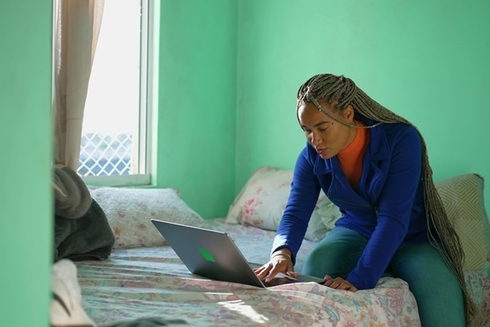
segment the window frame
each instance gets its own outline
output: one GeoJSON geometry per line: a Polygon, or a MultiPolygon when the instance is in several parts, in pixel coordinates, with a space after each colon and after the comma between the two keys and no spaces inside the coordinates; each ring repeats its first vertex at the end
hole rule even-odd
{"type": "Polygon", "coordinates": [[[158,2],[150,0],[141,0],[141,5],[142,9],[141,16],[140,60],[140,83],[138,151],[137,155],[138,165],[138,173],[134,174],[122,175],[83,176],[82,179],[88,186],[149,186],[154,182],[152,176],[154,176],[153,163],[154,159],[153,150],[153,142],[154,136],[152,119],[157,108],[158,96],[158,59],[159,15],[159,6],[158,2]]]}

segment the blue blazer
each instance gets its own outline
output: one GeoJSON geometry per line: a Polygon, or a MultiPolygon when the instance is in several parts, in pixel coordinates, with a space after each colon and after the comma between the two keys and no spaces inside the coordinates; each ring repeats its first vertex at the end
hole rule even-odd
{"type": "MultiPolygon", "coordinates": [[[[358,232],[369,239],[366,247],[356,266],[347,276],[347,280],[359,289],[373,288],[388,266],[396,250],[402,245],[428,241],[425,211],[423,183],[421,177],[422,162],[421,141],[418,131],[410,125],[399,123],[383,124],[369,130],[369,143],[363,158],[362,171],[357,192],[351,187],[339,164],[337,157],[322,159],[308,142],[299,156],[295,165],[290,195],[272,247],[273,251],[286,247],[290,249],[294,259],[301,245],[309,220],[317,202],[321,189],[333,203],[339,207],[342,214],[335,226],[342,226],[358,232]]],[[[370,125],[374,122],[363,117],[355,117],[370,125]]]]}

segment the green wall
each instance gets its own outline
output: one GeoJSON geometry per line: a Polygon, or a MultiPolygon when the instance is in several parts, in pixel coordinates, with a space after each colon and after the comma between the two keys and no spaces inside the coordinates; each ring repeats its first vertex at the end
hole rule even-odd
{"type": "MultiPolygon", "coordinates": [[[[158,128],[156,186],[178,188],[186,202],[205,217],[224,216],[234,196],[255,168],[264,165],[292,168],[297,154],[304,145],[303,135],[297,126],[294,107],[296,89],[305,79],[318,72],[331,72],[348,76],[375,99],[418,125],[426,137],[436,180],[467,172],[477,172],[490,180],[490,155],[486,141],[489,137],[490,57],[490,3],[483,0],[469,2],[440,0],[431,2],[413,1],[306,1],[261,0],[221,1],[161,0],[158,128]]],[[[0,56],[0,133],[2,158],[13,158],[0,161],[0,206],[0,245],[4,250],[0,275],[0,326],[46,326],[48,322],[51,255],[52,223],[50,178],[51,128],[51,1],[22,1],[4,0],[0,6],[1,51],[0,56]]],[[[487,189],[485,205],[490,206],[490,193],[487,189]]]]}
{"type": "MultiPolygon", "coordinates": [[[[303,1],[264,0],[244,0],[239,2],[238,57],[238,79],[236,195],[255,168],[264,165],[273,165],[284,168],[292,168],[299,152],[306,142],[297,124],[295,113],[295,95],[300,84],[315,73],[328,72],[348,76],[377,101],[410,120],[419,127],[427,142],[435,181],[463,173],[476,172],[484,176],[487,187],[490,180],[490,149],[489,145],[490,101],[490,2],[485,0],[471,1],[403,1],[399,0],[371,1],[348,0],[344,1],[307,0],[303,1]]],[[[490,190],[486,191],[486,207],[490,209],[490,190]]]]}
{"type": "Polygon", "coordinates": [[[235,166],[236,89],[237,7],[235,1],[189,1],[162,0],[160,6],[159,93],[158,131],[156,185],[162,187],[173,187],[179,190],[183,199],[195,210],[205,218],[224,216],[234,197],[235,166]]]}
{"type": "Polygon", "coordinates": [[[52,10],[51,1],[29,0],[25,1],[3,0],[0,5],[0,114],[0,151],[2,159],[0,163],[0,246],[2,250],[0,274],[0,326],[18,327],[35,326],[48,326],[51,275],[50,274],[52,246],[52,204],[50,183],[51,175],[50,167],[51,153],[51,48],[52,10]],[[18,22],[29,22],[22,25],[18,22]]]}

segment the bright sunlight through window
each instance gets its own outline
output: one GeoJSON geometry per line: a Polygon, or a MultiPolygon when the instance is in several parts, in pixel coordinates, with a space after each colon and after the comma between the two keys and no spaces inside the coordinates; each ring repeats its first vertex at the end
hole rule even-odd
{"type": "Polygon", "coordinates": [[[148,60],[151,49],[151,42],[149,42],[150,9],[146,0],[105,0],[102,23],[92,69],[84,113],[82,136],[78,172],[88,184],[115,185],[136,184],[150,184],[149,169],[149,103],[148,99],[149,93],[148,72],[151,65],[148,60]]]}

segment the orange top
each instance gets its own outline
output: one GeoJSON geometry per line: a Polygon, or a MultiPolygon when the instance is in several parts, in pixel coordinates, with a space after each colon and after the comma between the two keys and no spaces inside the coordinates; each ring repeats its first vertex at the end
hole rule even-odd
{"type": "MultiPolygon", "coordinates": [[[[362,172],[362,159],[368,144],[369,139],[369,135],[367,129],[363,128],[358,128],[356,135],[354,139],[347,147],[340,151],[337,155],[340,165],[348,180],[350,184],[353,189],[357,190],[357,185],[361,176],[362,172]]],[[[363,122],[355,120],[356,126],[366,126],[363,122]]]]}

